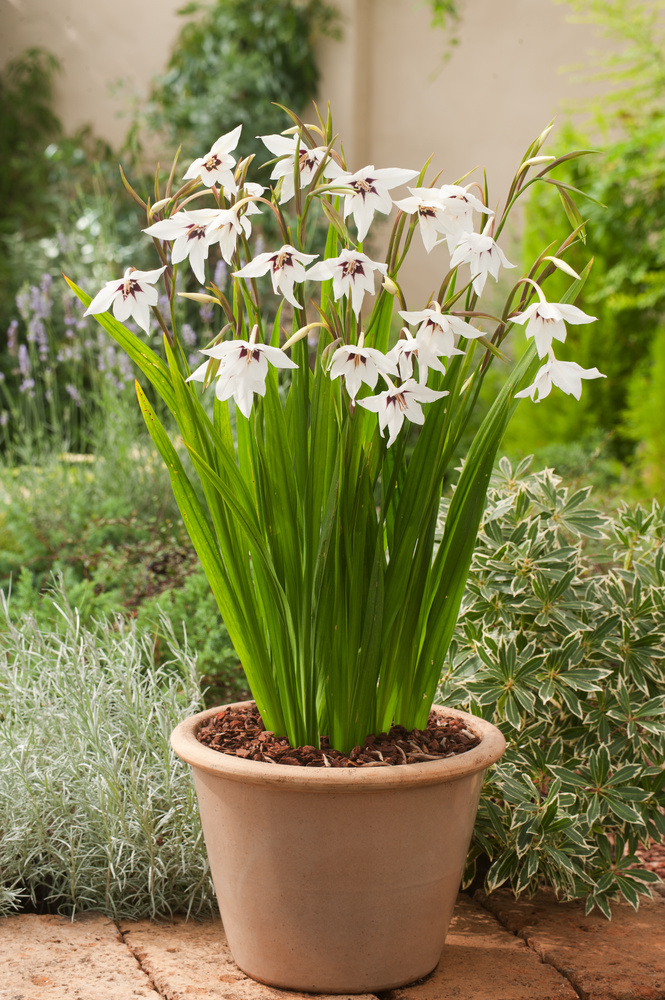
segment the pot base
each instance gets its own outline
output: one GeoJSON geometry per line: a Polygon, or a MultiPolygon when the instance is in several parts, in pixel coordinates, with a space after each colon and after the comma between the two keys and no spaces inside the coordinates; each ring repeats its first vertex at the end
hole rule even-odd
{"type": "Polygon", "coordinates": [[[462,877],[485,768],[500,757],[506,744],[496,728],[474,717],[440,708],[443,713],[459,715],[483,739],[479,746],[453,758],[386,768],[311,768],[243,760],[203,747],[195,738],[196,728],[220,709],[212,709],[181,724],[171,737],[174,750],[192,765],[211,870],[230,950],[238,966],[253,979],[278,988],[332,994],[381,992],[426,977],[438,964],[462,877]]]}
{"type": "Polygon", "coordinates": [[[287,991],[310,993],[335,996],[360,995],[374,994],[399,988],[409,987],[423,983],[435,972],[439,963],[438,961],[428,972],[406,981],[392,981],[360,987],[356,981],[352,986],[342,981],[344,985],[328,989],[315,985],[311,985],[276,982],[260,978],[249,971],[238,966],[243,973],[260,984],[287,991]]]}

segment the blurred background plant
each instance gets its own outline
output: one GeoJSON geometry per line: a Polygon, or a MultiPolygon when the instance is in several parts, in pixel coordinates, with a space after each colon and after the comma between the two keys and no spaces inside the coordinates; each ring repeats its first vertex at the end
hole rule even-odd
{"type": "MultiPolygon", "coordinates": [[[[566,349],[585,365],[598,354],[598,338],[602,338],[603,368],[608,378],[591,386],[575,412],[567,400],[548,398],[531,413],[519,412],[507,434],[506,449],[515,455],[531,449],[545,459],[553,444],[583,446],[588,453],[601,452],[605,462],[623,463],[635,491],[643,496],[665,495],[665,168],[665,31],[659,5],[649,0],[565,0],[579,19],[593,23],[622,45],[620,51],[601,58],[593,74],[613,86],[591,104],[589,121],[585,128],[568,126],[554,152],[576,145],[597,148],[599,154],[569,162],[558,168],[557,178],[588,193],[592,199],[578,199],[580,215],[586,220],[586,246],[574,248],[570,260],[574,268],[591,254],[595,263],[577,304],[585,311],[600,318],[593,331],[578,327],[569,332],[566,349]]],[[[546,232],[553,238],[566,231],[557,191],[545,184],[534,187],[526,215],[523,250],[526,260],[546,232]]]]}
{"type": "Polygon", "coordinates": [[[170,148],[182,146],[184,163],[210,149],[217,138],[242,123],[244,155],[259,154],[250,168],[250,179],[266,185],[268,172],[258,170],[266,158],[265,148],[255,136],[282,132],[285,116],[277,104],[303,111],[316,96],[319,74],[314,45],[320,34],[339,35],[339,11],[325,0],[217,0],[213,5],[191,2],[178,12],[188,21],[180,32],[164,74],[155,81],[147,106],[132,129],[131,138],[139,147],[146,122],[150,131],[163,133],[170,148]]]}

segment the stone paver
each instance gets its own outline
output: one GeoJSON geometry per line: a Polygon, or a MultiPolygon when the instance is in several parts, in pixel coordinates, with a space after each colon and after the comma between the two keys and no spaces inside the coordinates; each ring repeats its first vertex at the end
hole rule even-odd
{"type": "Polygon", "coordinates": [[[557,902],[552,891],[542,890],[531,900],[515,900],[510,892],[501,889],[487,898],[480,893],[476,896],[501,922],[507,929],[519,935],[540,957],[567,977],[583,1000],[665,1000],[665,899],[661,896],[641,902],[637,913],[626,903],[613,904],[611,922],[596,912],[585,918],[583,901],[557,902]]]}
{"type": "Polygon", "coordinates": [[[439,965],[433,974],[420,984],[398,989],[382,995],[387,1000],[491,1000],[577,1000],[577,995],[565,978],[552,967],[543,964],[524,942],[508,931],[478,903],[466,896],[460,895],[439,965]]]}
{"type": "Polygon", "coordinates": [[[100,914],[89,913],[74,919],[51,915],[23,915],[0,920],[0,1000],[159,1000],[159,996],[127,947],[114,923],[100,914]]]}
{"type": "MultiPolygon", "coordinates": [[[[611,923],[597,913],[585,918],[583,902],[557,903],[553,893],[544,890],[532,900],[515,901],[510,892],[500,891],[487,898],[479,892],[473,900],[461,894],[440,963],[432,975],[417,984],[380,994],[380,1000],[595,1000],[665,1000],[665,896],[642,903],[637,914],[626,904],[615,904],[611,923]]],[[[119,928],[103,915],[83,913],[72,922],[67,917],[24,915],[0,920],[0,1000],[377,1000],[375,996],[323,997],[279,990],[254,982],[239,970],[231,957],[220,921],[122,922],[119,928]]]]}
{"type": "MultiPolygon", "coordinates": [[[[260,984],[249,978],[234,964],[220,920],[202,923],[178,919],[169,923],[157,923],[147,920],[135,922],[121,922],[120,927],[124,940],[154,983],[164,1000],[319,1000],[315,995],[284,991],[260,984]]],[[[374,1000],[374,996],[345,995],[336,997],[328,996],[320,1000],[374,1000]]]]}

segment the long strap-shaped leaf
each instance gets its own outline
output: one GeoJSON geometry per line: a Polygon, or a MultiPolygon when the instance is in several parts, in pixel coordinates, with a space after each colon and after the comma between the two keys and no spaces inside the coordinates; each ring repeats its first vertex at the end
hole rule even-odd
{"type": "Polygon", "coordinates": [[[277,727],[276,731],[285,731],[280,705],[279,694],[274,684],[269,656],[262,638],[262,628],[254,613],[256,607],[251,603],[241,608],[234,595],[234,581],[230,578],[204,511],[174,447],[138,383],[136,383],[137,396],[149,432],[168,469],[173,490],[187,530],[198,555],[232,640],[245,669],[253,693],[262,715],[277,727]]]}
{"type": "MultiPolygon", "coordinates": [[[[518,404],[513,396],[524,380],[534,375],[539,363],[533,341],[506,382],[483,421],[472,443],[449,508],[443,538],[432,567],[427,595],[422,607],[421,622],[418,632],[423,637],[414,676],[406,679],[400,702],[406,713],[399,721],[408,728],[426,726],[428,706],[433,700],[445,654],[452,636],[461,603],[496,455],[508,423],[518,404]],[[417,704],[412,696],[413,691],[424,693],[425,697],[417,704]]],[[[564,303],[574,300],[585,282],[591,267],[590,261],[579,279],[572,284],[563,298],[564,303]]]]}

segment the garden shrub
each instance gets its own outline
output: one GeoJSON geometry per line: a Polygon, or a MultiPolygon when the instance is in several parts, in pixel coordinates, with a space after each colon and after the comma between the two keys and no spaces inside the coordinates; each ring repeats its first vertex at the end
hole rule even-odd
{"type": "MultiPolygon", "coordinates": [[[[597,356],[598,338],[602,337],[603,371],[608,378],[590,385],[579,405],[571,406],[572,400],[551,396],[527,417],[518,412],[505,440],[507,450],[534,450],[553,441],[574,443],[586,431],[605,439],[613,456],[633,465],[641,480],[643,495],[665,491],[665,472],[659,458],[663,451],[661,409],[664,396],[662,345],[665,316],[665,110],[663,101],[665,21],[661,5],[650,0],[560,0],[573,10],[577,20],[591,23],[613,42],[597,54],[583,75],[604,80],[600,95],[585,106],[593,115],[587,124],[562,132],[559,147],[562,153],[572,145],[598,150],[599,154],[563,164],[554,176],[591,196],[591,200],[572,193],[586,226],[586,247],[573,247],[568,258],[573,267],[583,266],[591,252],[595,262],[577,303],[584,311],[599,317],[594,330],[578,327],[569,330],[566,348],[584,365],[597,356]]],[[[546,184],[535,185],[527,207],[523,249],[526,261],[545,233],[548,240],[565,234],[558,194],[546,184]]],[[[555,295],[557,278],[551,279],[555,295]]]]}
{"type": "Polygon", "coordinates": [[[87,630],[61,593],[54,598],[65,626],[59,631],[41,629],[29,615],[15,625],[8,617],[0,638],[0,654],[5,663],[0,682],[0,914],[7,915],[24,906],[67,913],[93,908],[113,918],[139,918],[181,912],[211,916],[215,905],[189,769],[178,762],[169,747],[169,733],[182,716],[202,709],[195,659],[186,646],[180,645],[163,622],[170,649],[168,661],[155,666],[152,639],[119,618],[87,630]]]}
{"type": "MultiPolygon", "coordinates": [[[[584,367],[598,355],[598,338],[602,336],[603,370],[608,378],[592,385],[574,409],[570,399],[548,397],[527,419],[518,413],[506,441],[529,448],[554,440],[575,442],[580,437],[580,428],[592,428],[594,434],[610,435],[613,453],[624,460],[631,458],[637,442],[659,434],[658,424],[627,418],[638,383],[647,383],[652,394],[663,394],[658,373],[652,367],[654,345],[665,322],[665,114],[626,128],[626,134],[597,156],[581,158],[559,168],[558,178],[596,198],[579,203],[586,222],[587,245],[573,247],[568,259],[574,268],[581,266],[591,252],[595,258],[592,270],[576,304],[599,319],[596,330],[579,327],[569,329],[564,354],[576,357],[584,367]]],[[[524,249],[526,259],[545,234],[565,237],[566,229],[561,219],[561,206],[556,192],[544,185],[535,185],[528,205],[524,249]]],[[[590,142],[579,133],[565,140],[581,146],[590,142]]],[[[663,479],[651,483],[662,490],[663,479]]]]}
{"type": "Polygon", "coordinates": [[[128,398],[106,408],[104,430],[98,429],[94,455],[46,452],[19,466],[0,466],[0,590],[12,591],[11,614],[33,610],[42,626],[54,620],[52,605],[45,592],[52,577],[61,573],[85,623],[103,614],[134,611],[145,599],[180,584],[195,566],[195,559],[172,495],[168,477],[157,457],[138,442],[137,408],[130,388],[128,398]]]}
{"type": "Polygon", "coordinates": [[[517,894],[549,883],[565,898],[586,897],[588,910],[596,906],[609,916],[611,897],[618,894],[634,905],[657,876],[639,867],[635,851],[652,838],[660,842],[665,834],[665,706],[663,661],[665,656],[665,510],[654,501],[650,508],[624,505],[610,518],[590,505],[588,487],[570,492],[551,471],[528,474],[528,459],[514,470],[504,458],[493,480],[457,628],[440,684],[441,702],[469,709],[500,726],[509,744],[505,756],[488,773],[478,817],[466,880],[481,870],[488,891],[507,882],[517,894]]]}
{"type": "Polygon", "coordinates": [[[155,654],[158,660],[163,646],[168,644],[170,632],[196,652],[200,680],[205,692],[206,705],[212,706],[252,698],[243,671],[203,571],[198,564],[178,585],[169,587],[158,595],[145,600],[137,607],[136,616],[138,626],[152,635],[155,642],[155,654]],[[165,620],[169,626],[165,632],[165,620]]]}

